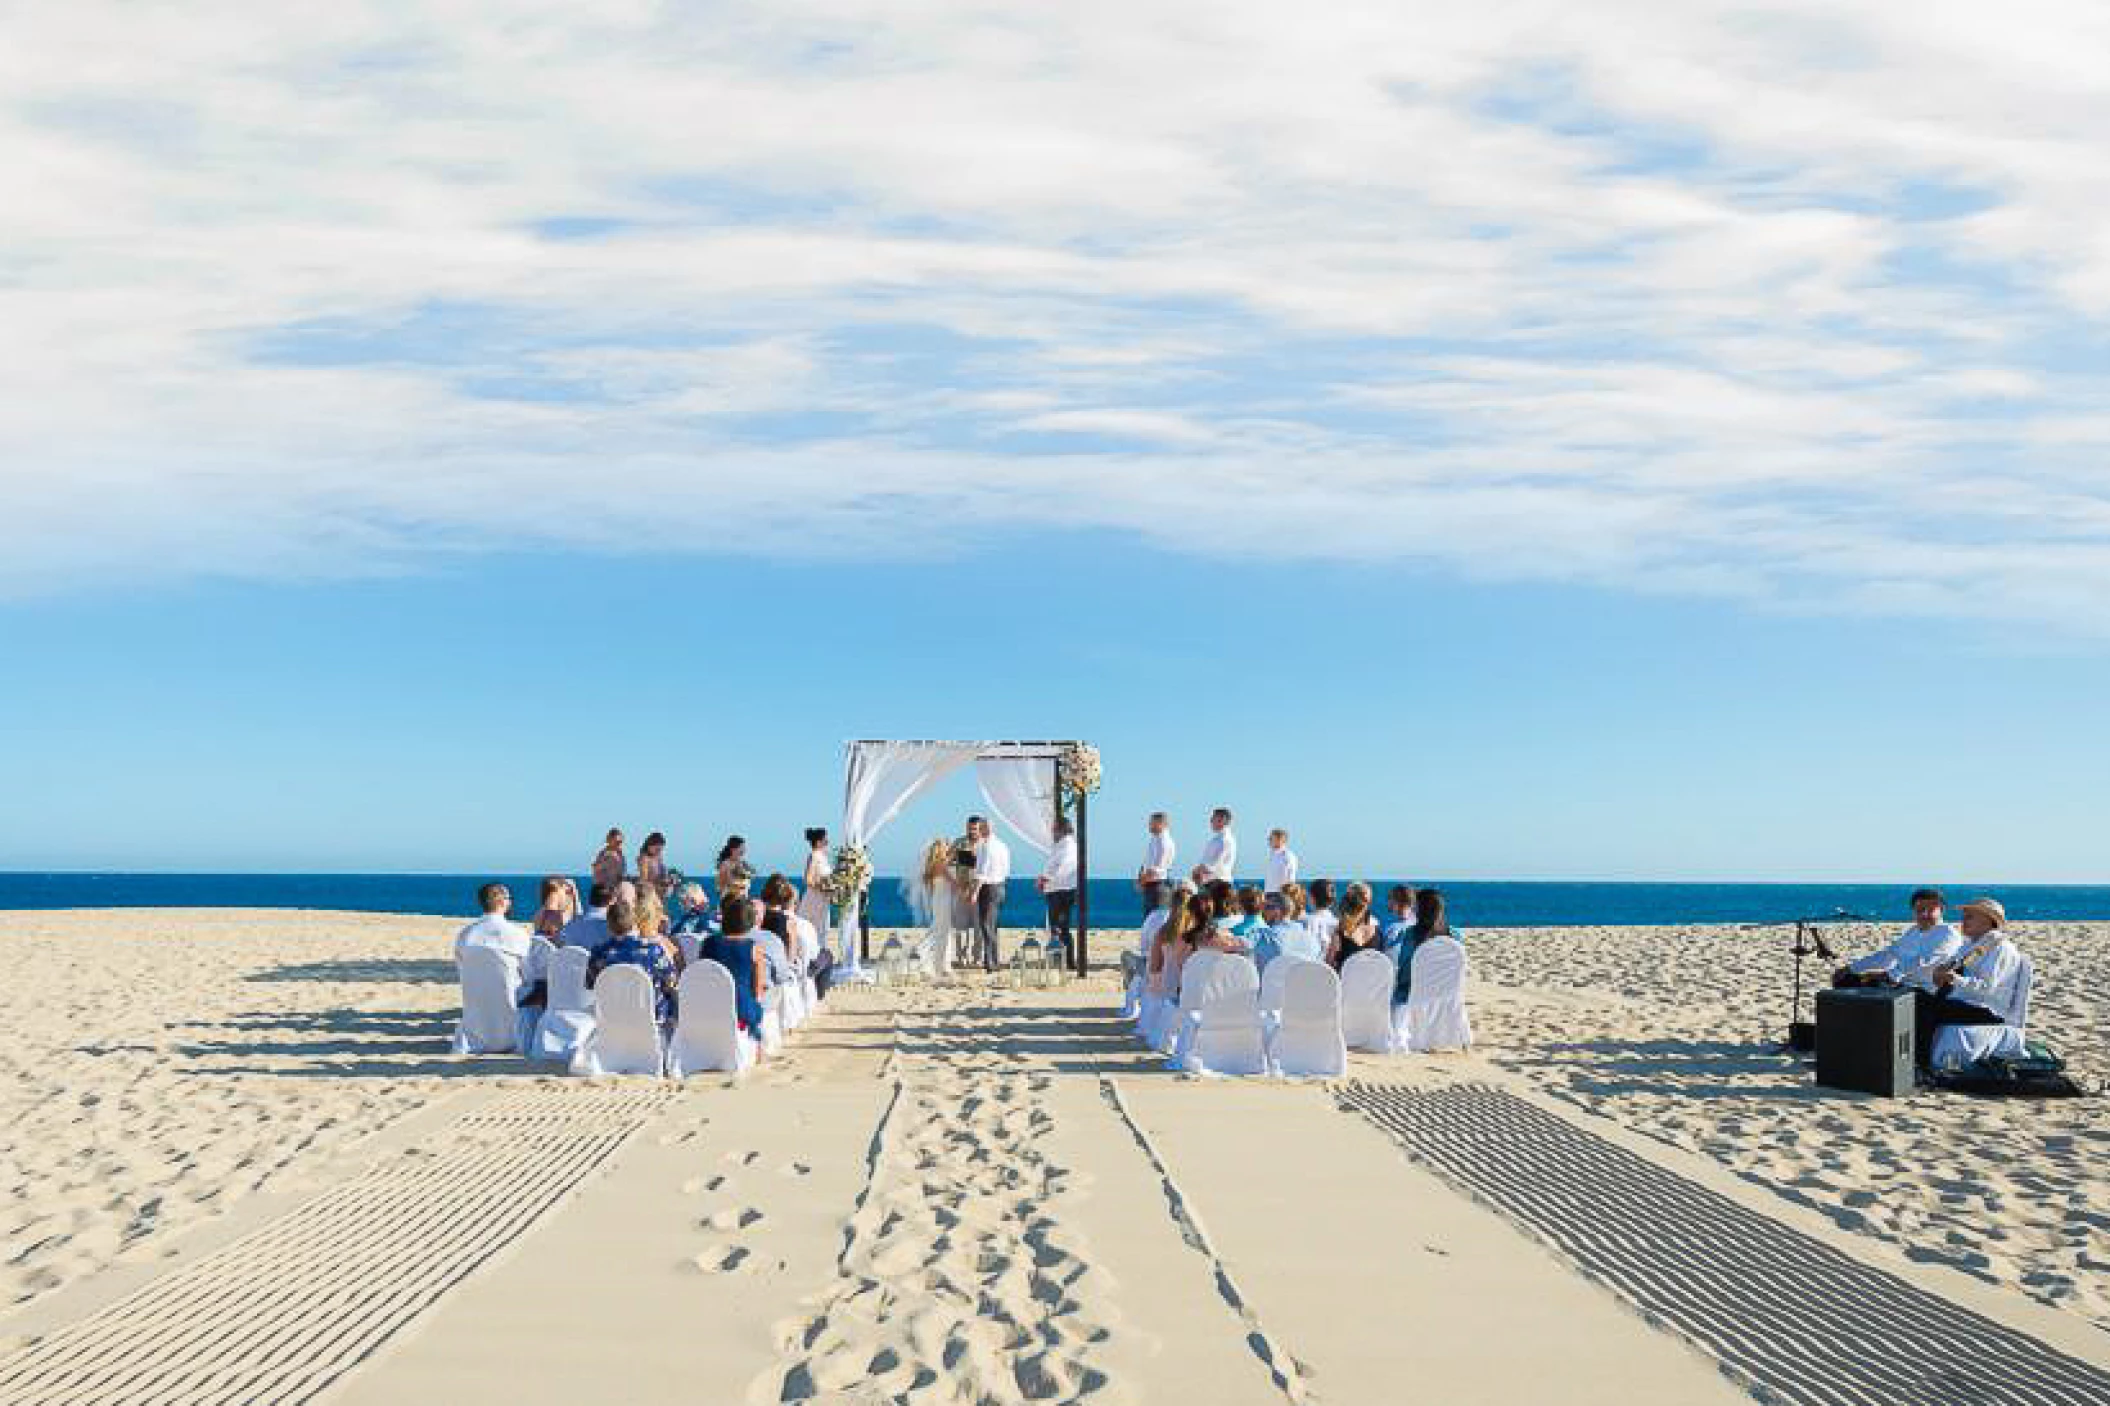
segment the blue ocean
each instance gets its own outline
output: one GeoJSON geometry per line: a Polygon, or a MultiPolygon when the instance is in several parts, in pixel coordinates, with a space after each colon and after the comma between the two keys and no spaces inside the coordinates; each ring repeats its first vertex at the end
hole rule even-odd
{"type": "MultiPolygon", "coordinates": [[[[1467,927],[1713,924],[1776,922],[1846,913],[1903,922],[1911,884],[1858,884],[1437,881],[1446,894],[1453,923],[1467,927]]],[[[393,913],[472,914],[477,886],[489,875],[399,874],[225,874],[0,872],[0,910],[106,907],[297,908],[393,913]]],[[[2110,885],[2022,885],[1941,881],[1953,904],[1981,892],[1998,896],[2013,920],[2110,920],[2110,885]]],[[[1093,927],[1135,927],[1142,917],[1139,897],[1127,880],[1092,880],[1088,896],[1093,927]]],[[[908,926],[912,921],[897,879],[882,876],[873,884],[872,919],[875,926],[908,926]]],[[[1028,883],[1014,882],[1007,917],[1014,922],[1032,922],[1038,905],[1028,883]]],[[[516,907],[531,910],[540,876],[501,876],[516,896],[516,907]]],[[[1380,901],[1391,880],[1371,880],[1380,901]]]]}

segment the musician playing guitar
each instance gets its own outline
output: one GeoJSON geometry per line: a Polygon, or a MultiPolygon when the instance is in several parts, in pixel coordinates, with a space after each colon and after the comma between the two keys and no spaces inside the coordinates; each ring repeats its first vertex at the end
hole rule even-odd
{"type": "Polygon", "coordinates": [[[2004,908],[1996,899],[1980,898],[1964,905],[1959,918],[1966,949],[1956,957],[1936,965],[1931,972],[1935,993],[1919,993],[1914,1004],[1918,1061],[1923,1068],[1928,1065],[1935,1030],[1942,1025],[2017,1025],[2024,994],[2022,987],[2024,964],[2020,951],[2008,935],[2004,908]]]}

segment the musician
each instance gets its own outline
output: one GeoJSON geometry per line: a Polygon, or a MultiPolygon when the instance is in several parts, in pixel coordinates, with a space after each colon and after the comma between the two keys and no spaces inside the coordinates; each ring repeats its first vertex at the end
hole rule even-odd
{"type": "Polygon", "coordinates": [[[1935,1030],[1942,1025],[2017,1025],[2022,1014],[2024,963],[2019,950],[2008,934],[2004,907],[1995,899],[1979,898],[1962,906],[1960,923],[1966,948],[1952,959],[1936,964],[1930,975],[1936,992],[1918,994],[1914,1002],[1918,1061],[1923,1068],[1928,1065],[1935,1030]]]}
{"type": "Polygon", "coordinates": [[[1882,986],[1886,985],[1910,987],[1932,994],[1935,990],[1932,975],[1934,968],[1960,951],[1965,941],[1944,919],[1945,897],[1937,888],[1921,888],[1912,894],[1910,901],[1915,921],[1889,945],[1845,964],[1833,974],[1834,987],[1882,986]]]}

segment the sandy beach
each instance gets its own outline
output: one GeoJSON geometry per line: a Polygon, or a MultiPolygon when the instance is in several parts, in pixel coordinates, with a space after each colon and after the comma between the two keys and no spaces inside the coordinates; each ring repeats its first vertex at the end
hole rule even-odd
{"type": "MultiPolygon", "coordinates": [[[[0,1083],[0,1400],[233,1401],[268,1378],[279,1400],[479,1399],[579,1401],[621,1379],[624,1400],[1387,1402],[1405,1373],[1451,1400],[1698,1401],[1748,1399],[1765,1372],[1562,1239],[1561,1226],[1416,1145],[1418,1119],[1453,1098],[1533,1120],[1709,1199],[1726,1246],[1757,1225],[1840,1249],[1894,1285],[2056,1350],[2079,1371],[2110,1367],[2110,1121],[2095,1101],[2026,1105],[1925,1094],[1889,1102],[1814,1090],[1805,1064],[1769,1051],[1787,1012],[1786,937],[1717,928],[1474,931],[1476,1052],[1423,1059],[1357,1055],[1342,1086],[1175,1077],[1128,1038],[1111,976],[1017,991],[986,982],[841,991],[785,1052],[745,1080],[575,1081],[509,1058],[453,1059],[445,1050],[458,1001],[448,947],[459,920],[327,913],[156,910],[0,915],[0,948],[21,975],[0,1083]],[[202,1319],[223,1321],[225,1341],[121,1363],[109,1354],[162,1321],[180,1348],[202,1319]]],[[[2024,927],[2039,974],[2035,1026],[2091,1077],[2110,1067],[2110,1023],[2097,999],[2110,924],[2024,927]]]]}

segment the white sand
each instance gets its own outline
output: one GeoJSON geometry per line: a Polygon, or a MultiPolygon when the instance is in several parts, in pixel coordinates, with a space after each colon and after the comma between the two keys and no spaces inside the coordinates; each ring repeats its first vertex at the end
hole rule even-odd
{"type": "MultiPolygon", "coordinates": [[[[1049,992],[993,990],[978,976],[946,989],[850,990],[739,1089],[702,1079],[613,1117],[577,1082],[504,1059],[457,1061],[444,1053],[456,1004],[446,919],[324,914],[151,912],[0,915],[0,950],[20,975],[0,1086],[0,1287],[20,1311],[0,1319],[0,1349],[83,1322],[115,1297],[316,1196],[409,1156],[472,1167],[492,1118],[615,1127],[621,1147],[398,1331],[342,1384],[348,1401],[463,1399],[496,1372],[514,1403],[581,1400],[613,1378],[636,1400],[1057,1400],[1386,1401],[1402,1313],[1424,1328],[1414,1367],[1455,1399],[1530,1400],[1532,1383],[1559,1370],[1568,1400],[1699,1402],[1738,1396],[1697,1351],[1652,1328],[1502,1222],[1403,1161],[1389,1141],[1314,1085],[1168,1079],[1113,1017],[1109,975],[1049,992]],[[553,1354],[550,1342],[595,1321],[618,1325],[553,1354]],[[1315,1205],[1321,1213],[1285,1240],[1284,1218],[1315,1205]]],[[[1477,932],[1479,1052],[1462,1060],[1354,1059],[1362,1076],[1439,1083],[1490,1074],[1538,1089],[1752,1179],[1839,1227],[2061,1309],[2077,1324],[2110,1322],[2110,1124],[2094,1104],[2020,1106],[1929,1095],[1889,1103],[1813,1092],[1806,1065],[1762,1052],[1785,1018],[1785,940],[1723,931],[1477,932]]],[[[2105,1016],[2093,997],[2105,927],[2024,931],[2039,972],[2038,1026],[2084,1067],[2105,1064],[2105,1016]]],[[[1102,934],[1094,948],[1108,956],[1133,937],[1102,934]]]]}

